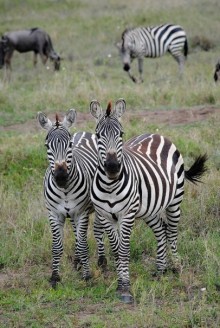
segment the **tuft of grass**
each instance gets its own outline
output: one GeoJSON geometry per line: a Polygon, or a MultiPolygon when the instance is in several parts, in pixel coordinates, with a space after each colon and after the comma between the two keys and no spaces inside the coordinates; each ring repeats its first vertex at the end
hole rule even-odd
{"type": "Polygon", "coordinates": [[[191,40],[191,47],[196,49],[200,48],[201,50],[208,51],[212,50],[215,46],[214,42],[210,39],[205,36],[201,35],[203,36],[195,35],[191,40]]]}

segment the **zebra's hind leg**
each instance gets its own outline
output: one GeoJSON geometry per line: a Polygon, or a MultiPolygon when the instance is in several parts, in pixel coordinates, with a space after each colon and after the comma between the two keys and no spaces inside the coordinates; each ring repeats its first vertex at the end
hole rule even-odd
{"type": "Polygon", "coordinates": [[[156,262],[157,272],[153,274],[154,276],[159,274],[159,275],[164,273],[167,269],[167,242],[166,229],[166,225],[163,220],[160,216],[160,214],[159,214],[152,218],[147,218],[145,221],[148,225],[153,231],[157,241],[157,257],[156,262]]]}
{"type": "Polygon", "coordinates": [[[179,203],[177,204],[169,205],[169,206],[166,210],[167,222],[167,226],[166,230],[168,242],[170,246],[172,254],[172,271],[175,272],[179,272],[181,268],[181,261],[177,251],[177,244],[178,228],[178,224],[180,217],[180,210],[179,203]]]}
{"type": "Polygon", "coordinates": [[[183,74],[184,65],[185,61],[184,56],[182,54],[176,55],[171,53],[174,59],[177,61],[179,69],[179,77],[182,78],[183,74]]]}
{"type": "Polygon", "coordinates": [[[52,258],[53,256],[52,265],[52,274],[50,279],[49,280],[50,283],[53,289],[57,287],[57,283],[61,281],[59,273],[59,270],[60,260],[63,253],[63,228],[65,220],[64,218],[58,220],[58,218],[50,214],[49,218],[52,234],[52,258]]]}
{"type": "Polygon", "coordinates": [[[106,271],[107,267],[107,260],[105,256],[104,241],[104,228],[99,219],[97,215],[95,215],[94,226],[94,235],[97,243],[98,249],[98,263],[97,261],[98,266],[103,270],[101,271],[106,271]]]}

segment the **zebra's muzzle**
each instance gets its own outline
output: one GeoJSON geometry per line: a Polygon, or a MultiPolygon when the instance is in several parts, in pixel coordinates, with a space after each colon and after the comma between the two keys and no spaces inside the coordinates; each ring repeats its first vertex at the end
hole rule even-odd
{"type": "Polygon", "coordinates": [[[67,166],[65,162],[61,163],[62,164],[57,163],[55,164],[54,177],[56,182],[58,186],[58,187],[65,188],[66,185],[68,180],[67,166]]]}
{"type": "Polygon", "coordinates": [[[104,165],[105,172],[109,179],[116,179],[118,177],[120,170],[120,163],[117,159],[116,154],[107,154],[107,157],[105,162],[104,165]]]}
{"type": "Polygon", "coordinates": [[[130,70],[130,66],[127,62],[126,65],[125,63],[123,68],[126,72],[130,70]]]}

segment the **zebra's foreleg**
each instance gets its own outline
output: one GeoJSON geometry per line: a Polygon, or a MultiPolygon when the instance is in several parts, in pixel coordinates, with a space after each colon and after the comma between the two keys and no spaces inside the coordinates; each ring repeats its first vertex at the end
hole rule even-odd
{"type": "Polygon", "coordinates": [[[128,303],[132,302],[133,298],[130,292],[130,278],[129,273],[130,251],[130,239],[131,233],[134,223],[134,215],[127,217],[122,220],[119,225],[120,229],[119,230],[119,249],[118,253],[119,257],[119,273],[118,286],[117,290],[120,294],[120,297],[123,302],[128,303]]]}
{"type": "Polygon", "coordinates": [[[126,73],[128,73],[128,75],[130,78],[134,83],[138,83],[138,80],[131,74],[130,70],[126,73]]]}
{"type": "Polygon", "coordinates": [[[104,241],[104,228],[99,219],[97,215],[98,214],[95,214],[94,227],[94,234],[98,247],[98,266],[104,271],[106,270],[107,264],[107,260],[105,256],[104,241]]]}
{"type": "Polygon", "coordinates": [[[91,278],[91,274],[89,269],[88,250],[87,236],[88,224],[89,217],[88,213],[84,213],[86,214],[83,216],[78,217],[75,221],[77,238],[77,251],[79,255],[80,259],[80,261],[82,264],[83,274],[83,278],[84,280],[88,280],[91,278]]]}
{"type": "Polygon", "coordinates": [[[50,214],[49,219],[50,224],[52,233],[52,274],[50,280],[51,286],[56,289],[57,283],[61,280],[60,277],[59,272],[60,260],[63,253],[63,228],[65,220],[66,219],[62,219],[58,220],[58,218],[50,214]]]}
{"type": "Polygon", "coordinates": [[[98,219],[100,223],[104,229],[107,234],[112,252],[113,253],[116,265],[117,274],[119,274],[119,259],[118,254],[119,240],[119,236],[117,226],[115,222],[109,221],[104,218],[101,216],[99,216],[98,219]]]}
{"type": "Polygon", "coordinates": [[[166,225],[163,221],[159,214],[152,218],[149,218],[145,221],[151,229],[152,229],[157,240],[157,257],[156,262],[157,270],[159,274],[163,273],[166,271],[167,263],[167,244],[166,229],[166,225]]]}
{"type": "Polygon", "coordinates": [[[82,265],[80,258],[78,247],[78,242],[76,228],[74,220],[74,218],[72,218],[70,219],[72,226],[75,237],[75,252],[74,259],[73,264],[74,262],[74,267],[78,272],[81,268],[81,264],[82,265]]]}
{"type": "Polygon", "coordinates": [[[126,71],[128,74],[128,75],[133,82],[136,83],[139,81],[131,74],[131,68],[130,64],[126,63],[125,63],[123,68],[125,72],[126,71]]]}
{"type": "Polygon", "coordinates": [[[139,81],[136,82],[138,83],[143,83],[143,75],[142,77],[143,71],[143,58],[138,58],[138,68],[140,77],[139,81]]]}

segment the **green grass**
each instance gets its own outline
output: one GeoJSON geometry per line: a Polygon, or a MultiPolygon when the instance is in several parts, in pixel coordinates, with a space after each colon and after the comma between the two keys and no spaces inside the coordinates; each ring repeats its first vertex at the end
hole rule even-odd
{"type": "MultiPolygon", "coordinates": [[[[220,107],[220,87],[213,82],[214,68],[220,52],[220,26],[219,15],[220,5],[218,1],[162,1],[142,0],[134,2],[130,0],[88,1],[22,1],[10,0],[0,2],[1,32],[38,26],[46,30],[51,36],[55,49],[63,58],[61,71],[54,73],[50,61],[47,69],[39,62],[36,70],[32,66],[32,54],[14,54],[12,62],[13,71],[10,83],[3,83],[4,71],[0,71],[0,278],[0,326],[9,328],[20,327],[90,327],[169,328],[220,327],[220,240],[219,235],[220,201],[220,187],[219,113],[203,121],[196,121],[189,124],[171,125],[161,123],[159,115],[157,121],[149,121],[148,114],[156,109],[166,114],[172,109],[173,115],[182,109],[220,107]],[[74,239],[69,220],[65,226],[64,243],[65,250],[61,265],[62,282],[56,290],[51,290],[48,281],[51,274],[51,234],[43,197],[43,175],[48,164],[44,145],[45,131],[41,131],[35,118],[38,111],[43,111],[53,117],[56,112],[63,114],[72,106],[79,113],[89,113],[89,104],[92,99],[98,99],[104,108],[110,99],[114,101],[122,97],[127,101],[127,111],[122,120],[126,139],[143,132],[154,132],[162,134],[172,140],[183,154],[187,169],[201,152],[209,155],[208,166],[209,170],[203,179],[204,183],[197,186],[187,183],[179,230],[178,246],[182,261],[182,269],[179,275],[169,272],[159,280],[152,277],[155,268],[156,242],[151,230],[141,221],[136,222],[131,239],[131,288],[135,301],[133,305],[122,304],[115,295],[117,277],[113,258],[106,238],[106,252],[108,260],[108,275],[104,276],[97,266],[97,249],[92,230],[93,215],[88,234],[90,265],[93,277],[89,284],[81,280],[81,272],[74,272],[72,262],[74,239]],[[169,54],[158,59],[144,59],[144,84],[134,85],[124,71],[115,45],[125,27],[141,25],[156,25],[164,22],[171,22],[183,25],[188,35],[190,51],[182,80],[178,79],[178,66],[169,54]],[[191,47],[196,36],[210,41],[214,46],[209,52],[191,47]]],[[[95,123],[92,117],[76,124],[75,129],[94,131],[95,123]]],[[[137,62],[132,64],[137,71],[137,62]]]]}

